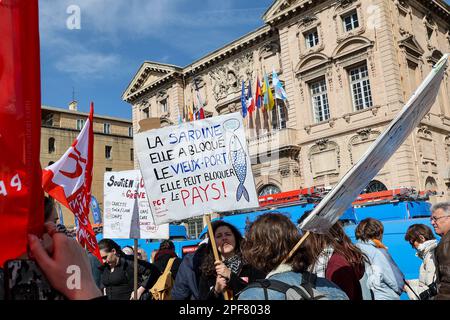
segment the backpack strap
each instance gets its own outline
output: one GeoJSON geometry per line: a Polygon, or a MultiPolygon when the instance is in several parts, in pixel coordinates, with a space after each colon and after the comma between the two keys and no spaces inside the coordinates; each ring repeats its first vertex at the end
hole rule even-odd
{"type": "Polygon", "coordinates": [[[176,258],[175,257],[171,257],[173,258],[170,258],[165,268],[164,273],[168,273],[171,269],[174,262],[176,258]]]}
{"type": "Polygon", "coordinates": [[[306,271],[302,273],[302,280],[301,285],[308,293],[314,300],[314,295],[313,291],[316,287],[317,275],[306,271]]]}
{"type": "Polygon", "coordinates": [[[281,281],[273,279],[260,279],[253,282],[246,286],[245,290],[252,288],[263,288],[265,300],[269,300],[268,295],[268,289],[276,291],[282,293],[286,295],[287,291],[291,289],[295,290],[303,299],[307,300],[311,300],[312,295],[308,296],[305,292],[298,287],[297,286],[293,286],[281,281]]]}

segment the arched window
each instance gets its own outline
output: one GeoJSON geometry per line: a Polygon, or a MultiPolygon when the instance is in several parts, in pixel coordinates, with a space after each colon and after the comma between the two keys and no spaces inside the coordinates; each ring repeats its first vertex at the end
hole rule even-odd
{"type": "Polygon", "coordinates": [[[388,190],[386,186],[384,184],[377,180],[372,180],[364,190],[362,193],[362,194],[366,193],[370,193],[375,192],[384,191],[388,190]]]}
{"type": "Polygon", "coordinates": [[[268,184],[270,185],[266,185],[260,189],[258,196],[262,196],[279,193],[281,192],[281,189],[278,187],[272,184],[268,184]]]}
{"type": "Polygon", "coordinates": [[[51,154],[55,152],[55,138],[51,137],[50,139],[49,137],[48,144],[48,153],[51,154]]]}
{"type": "Polygon", "coordinates": [[[432,177],[427,177],[425,184],[425,190],[428,191],[437,191],[437,185],[436,180],[432,177]]]}

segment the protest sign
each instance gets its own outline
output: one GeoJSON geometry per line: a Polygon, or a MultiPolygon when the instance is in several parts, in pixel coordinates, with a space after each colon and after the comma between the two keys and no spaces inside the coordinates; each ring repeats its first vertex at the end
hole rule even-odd
{"type": "Polygon", "coordinates": [[[171,222],[209,213],[259,207],[242,121],[242,116],[238,113],[226,115],[140,133],[135,136],[135,147],[151,208],[156,224],[171,222]]]}
{"type": "Polygon", "coordinates": [[[113,172],[106,172],[104,176],[104,238],[143,239],[169,239],[169,225],[167,224],[156,226],[151,213],[149,204],[144,186],[144,181],[139,170],[129,170],[131,171],[113,172]]]}
{"type": "Polygon", "coordinates": [[[0,148],[1,152],[0,161],[0,242],[2,246],[0,253],[0,268],[7,259],[15,259],[27,252],[27,233],[39,235],[43,232],[44,213],[43,215],[44,194],[41,185],[40,148],[41,102],[39,44],[38,0],[16,1],[0,1],[0,33],[1,37],[0,50],[0,148]]]}
{"type": "Polygon", "coordinates": [[[442,58],[433,68],[431,72],[415,92],[397,116],[390,124],[387,129],[383,132],[362,157],[345,175],[333,189],[325,197],[303,222],[300,227],[305,230],[320,233],[326,232],[339,218],[343,213],[376,175],[395,152],[406,139],[419,124],[423,117],[428,113],[436,99],[439,89],[448,61],[448,53],[442,57],[442,58]]]}

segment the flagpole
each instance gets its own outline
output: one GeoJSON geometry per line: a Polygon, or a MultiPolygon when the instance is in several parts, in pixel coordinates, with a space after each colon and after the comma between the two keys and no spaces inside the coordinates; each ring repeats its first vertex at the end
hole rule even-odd
{"type": "Polygon", "coordinates": [[[134,239],[134,300],[137,300],[137,296],[138,274],[138,251],[138,239],[134,239]]]}

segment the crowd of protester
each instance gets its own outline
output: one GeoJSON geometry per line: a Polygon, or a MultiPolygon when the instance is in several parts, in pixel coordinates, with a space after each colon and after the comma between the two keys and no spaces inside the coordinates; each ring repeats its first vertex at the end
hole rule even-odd
{"type": "MultiPolygon", "coordinates": [[[[405,239],[417,251],[416,256],[422,260],[419,272],[419,278],[407,280],[383,243],[383,224],[376,219],[368,218],[361,221],[355,229],[356,244],[351,242],[339,221],[325,234],[311,233],[294,253],[290,252],[306,232],[298,227],[307,214],[295,224],[283,213],[265,213],[247,226],[245,236],[234,226],[222,220],[212,222],[212,229],[219,259],[215,258],[212,242],[206,239],[200,243],[195,252],[178,257],[173,242],[169,240],[162,241],[158,250],[151,253],[151,259],[141,247],[138,252],[136,269],[133,248],[120,246],[111,239],[103,239],[98,243],[102,262],[84,249],[58,225],[53,202],[46,197],[45,208],[46,234],[40,239],[34,235],[29,235],[30,254],[43,271],[53,288],[69,299],[152,300],[150,290],[165,272],[169,271],[174,282],[169,289],[173,300],[218,300],[227,299],[252,300],[317,299],[340,300],[399,300],[404,291],[411,300],[450,299],[450,203],[440,203],[432,206],[431,223],[436,234],[440,236],[439,242],[430,228],[422,224],[411,225],[406,232],[405,239]],[[80,286],[74,289],[67,286],[67,268],[74,264],[80,268],[80,286]],[[134,290],[134,272],[137,268],[137,297],[134,290]]],[[[0,298],[4,298],[3,285],[0,285],[0,298]]],[[[0,282],[3,282],[3,272],[0,272],[0,282]]]]}

